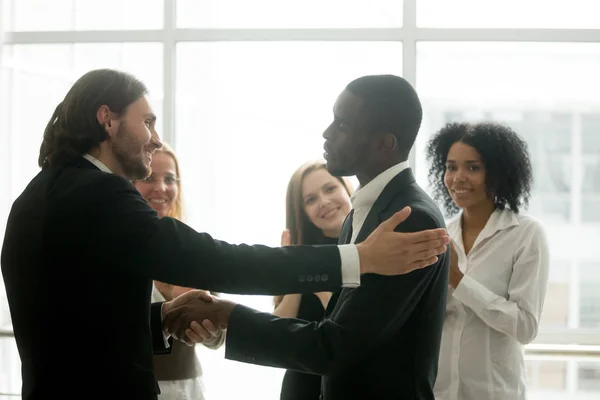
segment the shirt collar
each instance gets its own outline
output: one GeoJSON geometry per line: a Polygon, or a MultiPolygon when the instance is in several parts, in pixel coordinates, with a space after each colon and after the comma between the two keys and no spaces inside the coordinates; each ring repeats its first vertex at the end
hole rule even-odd
{"type": "Polygon", "coordinates": [[[89,161],[102,171],[108,173],[112,173],[112,171],[103,163],[99,160],[89,154],[84,154],[83,157],[89,161]]]}
{"type": "MultiPolygon", "coordinates": [[[[481,236],[481,240],[491,236],[497,232],[504,230],[519,224],[518,215],[510,209],[499,210],[501,209],[496,209],[491,215],[479,236],[481,236]]],[[[462,237],[462,210],[446,224],[448,232],[451,237],[462,237]]]]}
{"type": "Polygon", "coordinates": [[[352,204],[355,209],[359,207],[368,206],[372,206],[389,182],[397,175],[409,167],[408,159],[391,167],[381,173],[367,184],[366,186],[357,188],[357,189],[351,199],[352,204]]]}

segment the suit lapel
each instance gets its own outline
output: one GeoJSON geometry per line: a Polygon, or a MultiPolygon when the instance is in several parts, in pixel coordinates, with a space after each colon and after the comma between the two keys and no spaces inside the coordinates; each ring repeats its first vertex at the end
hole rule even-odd
{"type": "MultiPolygon", "coordinates": [[[[386,186],[373,205],[362,226],[355,243],[359,243],[365,240],[373,230],[375,230],[384,218],[384,214],[392,200],[402,193],[405,187],[410,184],[415,182],[415,178],[409,167],[394,177],[386,186]]],[[[338,303],[341,306],[347,293],[351,292],[355,288],[347,288],[345,287],[333,294],[324,313],[325,318],[335,319],[338,309],[338,303]]],[[[354,209],[353,209],[344,222],[338,243],[341,244],[349,244],[352,236],[352,222],[354,209]]]]}
{"type": "Polygon", "coordinates": [[[335,292],[332,295],[324,312],[324,318],[328,318],[333,312],[336,307],[338,299],[343,291],[339,290],[335,292]]]}
{"type": "Polygon", "coordinates": [[[339,236],[338,243],[339,244],[349,244],[352,236],[352,225],[354,210],[352,209],[345,219],[339,236]]]}

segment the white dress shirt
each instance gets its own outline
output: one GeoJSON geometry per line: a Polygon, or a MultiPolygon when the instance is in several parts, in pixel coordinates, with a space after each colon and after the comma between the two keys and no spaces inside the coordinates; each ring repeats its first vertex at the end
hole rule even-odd
{"type": "Polygon", "coordinates": [[[99,169],[104,172],[108,173],[112,173],[112,171],[102,162],[89,154],[86,154],[82,156],[87,160],[93,164],[99,169]]]}
{"type": "MultiPolygon", "coordinates": [[[[360,285],[360,262],[358,250],[355,245],[339,245],[338,248],[340,254],[341,264],[342,286],[345,287],[356,287],[360,285]]],[[[89,154],[86,154],[82,156],[101,170],[108,173],[112,173],[108,167],[99,160],[89,154]]]]}
{"type": "Polygon", "coordinates": [[[465,255],[462,237],[461,214],[447,224],[448,232],[458,256],[459,269],[465,275],[455,289],[449,288],[441,346],[437,378],[434,390],[436,400],[526,400],[526,371],[524,359],[524,346],[536,337],[547,288],[549,269],[549,253],[546,235],[540,223],[536,219],[506,210],[496,210],[478,236],[469,254],[465,255]]]}
{"type": "Polygon", "coordinates": [[[354,212],[352,223],[352,234],[351,243],[355,243],[357,237],[364,222],[370,211],[372,206],[390,181],[401,172],[409,167],[409,161],[404,161],[389,168],[380,174],[363,187],[358,187],[351,199],[352,205],[354,212]]]}

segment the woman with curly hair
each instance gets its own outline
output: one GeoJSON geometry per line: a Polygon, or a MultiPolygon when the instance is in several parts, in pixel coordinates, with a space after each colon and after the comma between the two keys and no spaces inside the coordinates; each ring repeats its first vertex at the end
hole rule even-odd
{"type": "Polygon", "coordinates": [[[436,400],[521,400],[526,398],[526,371],[524,357],[524,345],[529,343],[536,337],[547,288],[549,265],[548,243],[542,225],[536,220],[519,212],[527,206],[533,179],[527,144],[510,128],[496,123],[453,123],[447,125],[433,136],[428,145],[427,157],[431,164],[429,177],[436,199],[442,203],[447,213],[454,218],[446,225],[452,241],[449,288],[435,392],[436,400]]]}

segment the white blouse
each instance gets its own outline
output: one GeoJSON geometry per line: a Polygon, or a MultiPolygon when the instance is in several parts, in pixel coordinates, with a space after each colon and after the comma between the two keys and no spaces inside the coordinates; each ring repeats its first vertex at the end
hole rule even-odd
{"type": "Polygon", "coordinates": [[[478,236],[469,254],[465,255],[462,237],[461,214],[447,224],[447,229],[457,253],[459,268],[464,275],[456,289],[449,289],[440,353],[438,375],[434,391],[437,400],[524,400],[526,396],[526,371],[524,357],[524,345],[529,343],[536,337],[548,284],[549,266],[549,252],[547,238],[541,225],[536,219],[506,210],[496,210],[478,236]]]}

